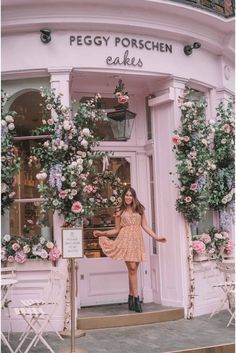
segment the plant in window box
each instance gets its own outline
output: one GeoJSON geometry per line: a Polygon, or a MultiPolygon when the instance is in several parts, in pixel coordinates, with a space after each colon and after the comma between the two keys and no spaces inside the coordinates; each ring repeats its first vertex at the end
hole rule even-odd
{"type": "Polygon", "coordinates": [[[211,227],[207,233],[203,233],[199,235],[194,235],[192,244],[193,248],[193,254],[198,257],[201,256],[205,257],[205,259],[217,259],[221,260],[225,257],[230,256],[233,252],[234,247],[233,243],[229,238],[229,236],[227,232],[211,227]]]}
{"type": "Polygon", "coordinates": [[[59,212],[64,218],[64,226],[75,226],[80,223],[85,216],[93,215],[94,211],[97,207],[96,198],[97,189],[93,185],[93,181],[96,177],[95,161],[108,155],[107,153],[98,151],[99,137],[95,137],[96,123],[107,119],[105,112],[97,107],[100,99],[100,95],[96,95],[94,99],[80,104],[77,112],[72,115],[72,109],[62,106],[60,95],[56,96],[54,91],[42,89],[41,93],[45,103],[43,106],[43,126],[35,130],[35,134],[51,135],[40,143],[32,151],[31,161],[40,164],[41,170],[36,176],[40,183],[38,188],[41,196],[44,200],[42,204],[42,212],[46,214],[50,210],[59,212]],[[93,195],[88,198],[88,194],[93,195]]]}
{"type": "Polygon", "coordinates": [[[15,193],[14,189],[15,183],[15,177],[19,170],[20,166],[20,161],[17,155],[17,151],[14,146],[13,139],[15,132],[14,117],[17,112],[9,111],[5,111],[4,107],[8,99],[7,94],[3,91],[1,91],[1,212],[3,215],[10,206],[14,200],[15,193]]]}
{"type": "Polygon", "coordinates": [[[47,260],[55,262],[60,258],[61,254],[59,250],[54,242],[48,241],[43,237],[36,236],[28,237],[27,235],[17,236],[5,234],[1,241],[1,262],[6,265],[7,264],[12,264],[16,263],[21,264],[25,263],[29,259],[34,259],[47,260]]]}

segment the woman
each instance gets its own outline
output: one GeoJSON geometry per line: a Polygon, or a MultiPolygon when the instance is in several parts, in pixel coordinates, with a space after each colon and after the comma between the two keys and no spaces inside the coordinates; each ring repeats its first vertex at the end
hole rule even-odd
{"type": "Polygon", "coordinates": [[[115,212],[115,228],[107,231],[103,231],[95,230],[93,234],[95,237],[99,237],[99,243],[103,251],[107,256],[117,260],[124,260],[128,269],[129,285],[129,289],[128,304],[129,310],[134,310],[137,312],[142,312],[142,310],[138,294],[137,271],[140,262],[144,260],[144,245],[141,227],[153,238],[157,241],[165,243],[167,238],[157,236],[153,230],[148,226],[144,212],[145,207],[138,201],[135,190],[131,187],[127,187],[122,194],[122,200],[120,208],[115,212]],[[118,235],[115,240],[109,239],[106,237],[118,235]]]}

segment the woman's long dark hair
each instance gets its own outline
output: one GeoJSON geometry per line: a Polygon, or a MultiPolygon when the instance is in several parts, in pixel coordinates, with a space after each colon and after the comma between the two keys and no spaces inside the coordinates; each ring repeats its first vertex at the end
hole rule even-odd
{"type": "Polygon", "coordinates": [[[136,192],[132,187],[128,187],[123,191],[122,196],[122,201],[119,209],[122,213],[125,209],[126,211],[127,206],[125,202],[125,196],[128,191],[130,191],[132,195],[133,199],[133,201],[131,205],[133,212],[138,213],[141,215],[144,213],[145,208],[140,202],[137,197],[136,192]]]}

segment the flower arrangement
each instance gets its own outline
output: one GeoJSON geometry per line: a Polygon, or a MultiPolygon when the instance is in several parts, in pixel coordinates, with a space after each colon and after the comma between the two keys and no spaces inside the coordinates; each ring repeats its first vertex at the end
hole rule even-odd
{"type": "Polygon", "coordinates": [[[1,242],[1,262],[5,264],[8,263],[12,263],[16,262],[17,263],[22,264],[28,259],[36,259],[49,260],[55,262],[60,258],[61,254],[54,242],[48,241],[43,237],[33,236],[35,237],[20,236],[22,237],[16,236],[12,236],[8,234],[5,234],[1,242]]]}
{"type": "Polygon", "coordinates": [[[215,257],[219,259],[222,259],[223,257],[231,255],[233,253],[233,249],[234,247],[233,243],[229,238],[229,236],[227,232],[221,230],[217,230],[217,229],[213,227],[209,229],[208,233],[204,233],[199,235],[194,236],[192,244],[193,248],[193,254],[202,255],[206,255],[211,258],[211,257],[215,257]]]}
{"type": "Polygon", "coordinates": [[[114,94],[118,100],[119,105],[118,108],[123,108],[123,109],[128,107],[129,95],[125,88],[125,86],[121,79],[118,82],[118,84],[115,89],[114,94]]]}
{"type": "MultiPolygon", "coordinates": [[[[61,96],[56,96],[54,91],[42,89],[41,94],[44,99],[43,126],[35,130],[35,134],[50,135],[42,143],[32,150],[30,162],[38,164],[41,170],[36,176],[40,183],[38,188],[42,198],[44,199],[42,206],[42,212],[46,214],[48,210],[57,211],[64,216],[65,224],[72,226],[81,221],[84,216],[93,214],[94,210],[101,204],[98,178],[95,167],[96,161],[108,155],[104,152],[100,152],[96,148],[99,144],[99,138],[95,136],[95,131],[97,122],[107,120],[105,112],[97,107],[100,99],[100,95],[96,95],[94,99],[80,104],[77,112],[72,117],[71,109],[64,107],[61,103],[61,96]]],[[[103,174],[99,175],[102,180],[103,174]]]]}
{"type": "Polygon", "coordinates": [[[15,177],[19,170],[20,166],[20,161],[17,155],[17,151],[13,144],[13,138],[15,131],[14,117],[17,112],[9,111],[4,111],[4,107],[8,99],[7,94],[3,91],[1,91],[1,213],[4,214],[6,210],[10,207],[14,199],[15,194],[14,190],[15,182],[15,177]]]}
{"type": "Polygon", "coordinates": [[[214,144],[214,156],[216,168],[211,171],[209,181],[209,206],[215,210],[222,210],[225,212],[227,206],[234,208],[235,182],[235,127],[233,103],[231,100],[225,107],[221,102],[217,109],[217,116],[215,125],[214,144]]]}
{"type": "Polygon", "coordinates": [[[211,152],[211,146],[213,139],[213,130],[212,125],[207,123],[205,119],[205,113],[207,105],[204,97],[200,97],[194,98],[195,91],[187,87],[182,97],[179,98],[179,106],[181,110],[181,127],[174,131],[174,135],[172,141],[174,145],[173,150],[175,152],[178,163],[176,165],[179,183],[177,186],[179,190],[179,195],[176,204],[176,209],[181,212],[189,223],[192,223],[200,220],[208,208],[208,187],[207,180],[209,171],[213,170],[217,167],[213,162],[211,152]]]}

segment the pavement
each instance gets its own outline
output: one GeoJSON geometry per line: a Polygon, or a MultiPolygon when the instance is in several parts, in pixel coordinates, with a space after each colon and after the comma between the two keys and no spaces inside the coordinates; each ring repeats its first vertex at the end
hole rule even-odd
{"type": "MultiPolygon", "coordinates": [[[[190,320],[184,319],[146,325],[113,328],[105,329],[87,330],[85,337],[75,338],[76,353],[83,350],[89,353],[161,353],[200,347],[204,347],[218,345],[235,342],[235,326],[231,325],[227,328],[226,326],[229,320],[229,312],[223,311],[213,316],[210,320],[209,315],[200,316],[190,320]]],[[[71,352],[71,344],[70,337],[61,342],[55,333],[44,333],[44,337],[56,353],[71,352]]],[[[36,347],[31,348],[30,353],[44,353],[49,352],[47,348],[40,341],[36,347]]],[[[13,349],[18,345],[19,333],[13,333],[10,342],[13,349]]],[[[2,345],[1,353],[9,353],[8,348],[2,345]]],[[[28,339],[27,344],[30,344],[28,339]]]]}

